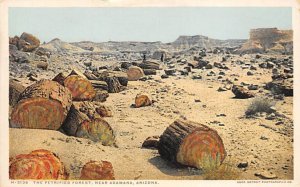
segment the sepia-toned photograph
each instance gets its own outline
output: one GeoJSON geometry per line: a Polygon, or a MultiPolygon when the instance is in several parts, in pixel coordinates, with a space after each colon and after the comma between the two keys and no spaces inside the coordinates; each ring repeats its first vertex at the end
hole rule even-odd
{"type": "Polygon", "coordinates": [[[80,182],[91,181],[101,184],[99,180],[133,181],[125,184],[138,184],[142,180],[154,185],[161,180],[271,180],[290,181],[294,180],[294,52],[293,7],[258,7],[221,7],[186,6],[172,7],[95,7],[8,7],[8,32],[5,45],[9,48],[7,56],[9,96],[7,127],[8,156],[7,165],[8,179],[12,185],[17,181],[46,181],[51,180],[80,182]]]}

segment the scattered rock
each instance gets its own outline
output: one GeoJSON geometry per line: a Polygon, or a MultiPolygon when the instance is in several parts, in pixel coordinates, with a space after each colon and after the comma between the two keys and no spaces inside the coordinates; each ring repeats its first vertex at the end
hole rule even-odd
{"type": "Polygon", "coordinates": [[[159,136],[152,136],[147,138],[145,138],[147,139],[143,142],[142,147],[147,148],[157,148],[159,140],[159,136]]]}
{"type": "Polygon", "coordinates": [[[260,173],[260,172],[255,173],[254,175],[262,179],[275,179],[278,177],[276,175],[270,172],[265,171],[263,172],[260,173]]]}
{"type": "Polygon", "coordinates": [[[242,162],[238,164],[237,167],[240,168],[244,168],[248,167],[248,162],[242,162]]]}
{"type": "Polygon", "coordinates": [[[146,106],[150,106],[152,103],[152,101],[148,95],[144,94],[138,94],[135,99],[135,107],[137,108],[146,106]]]}
{"type": "Polygon", "coordinates": [[[80,181],[81,180],[113,180],[115,179],[113,167],[111,163],[107,161],[90,161],[84,165],[81,171],[80,181]]]}
{"type": "Polygon", "coordinates": [[[241,86],[233,85],[232,90],[233,94],[234,92],[235,97],[241,99],[245,99],[250,98],[255,96],[254,93],[252,93],[247,90],[241,86]]]}

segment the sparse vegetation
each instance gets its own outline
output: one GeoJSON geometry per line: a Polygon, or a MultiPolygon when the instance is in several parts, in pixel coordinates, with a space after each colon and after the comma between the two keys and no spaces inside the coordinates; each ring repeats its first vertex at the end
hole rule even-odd
{"type": "Polygon", "coordinates": [[[258,97],[253,100],[248,107],[245,113],[247,117],[248,116],[255,115],[257,113],[264,112],[269,113],[273,112],[273,111],[272,107],[275,106],[275,101],[273,101],[267,98],[262,97],[258,97]]]}
{"type": "Polygon", "coordinates": [[[213,161],[213,159],[208,159],[203,168],[204,172],[203,177],[204,180],[237,180],[239,177],[239,172],[238,170],[233,163],[229,160],[225,162],[220,165],[219,162],[213,161]]]}

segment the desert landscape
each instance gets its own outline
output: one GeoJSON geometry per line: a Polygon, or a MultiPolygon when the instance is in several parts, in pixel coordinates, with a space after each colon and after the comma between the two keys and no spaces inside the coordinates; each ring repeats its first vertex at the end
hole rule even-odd
{"type": "Polygon", "coordinates": [[[97,180],[101,179],[132,180],[210,180],[273,179],[292,180],[294,176],[293,151],[293,43],[292,30],[280,30],[276,28],[254,28],[249,31],[249,39],[219,40],[200,35],[190,36],[180,36],[173,42],[121,42],[115,41],[101,42],[81,41],[69,43],[56,38],[43,44],[37,37],[25,32],[20,35],[9,38],[9,58],[10,82],[9,87],[10,115],[9,141],[10,179],[48,179],[97,180]],[[49,177],[46,165],[38,159],[50,159],[56,173],[51,172],[49,177]],[[40,176],[29,169],[38,165],[44,173],[40,176]]]}

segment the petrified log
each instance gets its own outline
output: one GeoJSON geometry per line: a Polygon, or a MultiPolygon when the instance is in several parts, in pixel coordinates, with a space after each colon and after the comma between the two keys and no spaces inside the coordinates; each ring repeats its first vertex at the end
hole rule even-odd
{"type": "Polygon", "coordinates": [[[176,69],[167,69],[165,70],[164,70],[166,75],[171,76],[175,75],[176,71],[176,69]]]}
{"type": "Polygon", "coordinates": [[[88,115],[80,111],[80,109],[78,105],[75,104],[78,102],[74,102],[70,109],[70,110],[67,117],[65,121],[61,127],[66,134],[70,136],[75,136],[77,131],[77,130],[81,124],[85,121],[89,121],[90,117],[89,119],[88,115]]]}
{"type": "Polygon", "coordinates": [[[91,82],[93,87],[96,89],[104,90],[108,90],[108,86],[106,82],[104,81],[94,80],[90,80],[90,82],[91,82]]]}
{"type": "Polygon", "coordinates": [[[101,102],[107,101],[106,100],[109,96],[108,91],[104,90],[96,90],[96,94],[92,101],[96,101],[101,102]]]}
{"type": "Polygon", "coordinates": [[[232,91],[234,94],[236,98],[241,99],[245,99],[250,98],[255,96],[255,94],[251,92],[248,90],[247,90],[241,86],[235,85],[232,86],[232,91]]]}
{"type": "Polygon", "coordinates": [[[100,80],[106,81],[108,77],[109,78],[116,77],[121,85],[123,86],[127,86],[128,82],[128,77],[126,73],[121,71],[105,71],[103,72],[98,75],[100,80]]]}
{"type": "Polygon", "coordinates": [[[101,145],[110,146],[115,144],[115,136],[113,130],[109,124],[105,120],[100,118],[96,118],[88,122],[89,121],[85,121],[81,124],[76,133],[76,137],[86,138],[91,140],[95,142],[100,142],[103,144],[101,145]]]}
{"type": "Polygon", "coordinates": [[[132,64],[130,62],[126,61],[122,62],[121,63],[121,68],[126,69],[128,69],[132,64]]]}
{"type": "Polygon", "coordinates": [[[145,75],[156,75],[156,73],[157,73],[155,69],[144,69],[143,71],[145,75]]]}
{"type": "Polygon", "coordinates": [[[104,145],[113,145],[115,141],[115,136],[111,127],[105,120],[101,119],[101,117],[96,111],[97,106],[90,102],[74,102],[64,123],[62,126],[63,131],[68,135],[90,139],[96,142],[100,142],[104,145]]]}
{"type": "Polygon", "coordinates": [[[25,89],[22,93],[19,98],[19,102],[15,106],[12,112],[11,116],[10,125],[11,127],[24,128],[42,129],[57,130],[61,125],[65,119],[71,106],[72,98],[70,91],[56,82],[49,80],[41,80],[30,86],[25,89]]]}
{"type": "Polygon", "coordinates": [[[140,79],[141,77],[145,76],[144,72],[143,71],[140,67],[134,66],[130,66],[128,70],[127,71],[128,80],[131,81],[136,81],[140,79]]]}
{"type": "Polygon", "coordinates": [[[118,93],[122,91],[123,89],[124,91],[124,87],[120,84],[119,80],[115,77],[108,77],[106,78],[105,79],[106,84],[107,82],[108,88],[108,92],[111,93],[118,93]]]}
{"type": "Polygon", "coordinates": [[[64,81],[68,76],[69,75],[65,72],[60,72],[62,73],[57,74],[52,80],[57,82],[62,85],[64,85],[64,81]]]}
{"type": "Polygon", "coordinates": [[[136,98],[135,99],[135,107],[137,108],[151,105],[152,103],[152,101],[148,95],[144,94],[137,94],[136,98]]]}
{"type": "Polygon", "coordinates": [[[75,75],[79,76],[85,79],[87,79],[87,78],[82,72],[77,69],[73,69],[68,76],[75,75]]]}
{"type": "Polygon", "coordinates": [[[174,163],[178,163],[182,165],[185,165],[203,169],[203,167],[207,165],[207,162],[211,162],[214,164],[220,165],[225,158],[226,154],[224,146],[222,140],[216,131],[204,125],[195,122],[189,121],[177,120],[169,126],[160,137],[158,145],[158,151],[161,157],[174,163]]]}
{"type": "Polygon", "coordinates": [[[111,163],[107,161],[99,161],[101,162],[95,161],[90,161],[84,165],[81,171],[81,174],[80,179],[83,180],[113,180],[115,179],[114,175],[114,171],[111,163]]]}
{"type": "Polygon", "coordinates": [[[9,83],[9,105],[13,106],[18,102],[20,94],[25,90],[25,86],[24,86],[18,82],[13,80],[10,80],[9,83]]]}
{"type": "Polygon", "coordinates": [[[39,180],[63,180],[68,178],[68,174],[66,173],[64,165],[56,155],[50,151],[41,149],[42,150],[37,150],[33,151],[29,154],[24,154],[18,155],[14,158],[10,159],[9,174],[9,178],[12,179],[24,180],[28,179],[39,180]]]}
{"type": "Polygon", "coordinates": [[[71,91],[72,95],[74,101],[81,101],[92,100],[95,96],[96,93],[90,81],[78,75],[69,75],[64,81],[64,86],[68,88],[71,91]]]}
{"type": "Polygon", "coordinates": [[[140,68],[145,69],[152,69],[159,70],[160,68],[160,63],[158,62],[150,61],[147,61],[143,62],[140,64],[139,65],[140,68]]]}
{"type": "Polygon", "coordinates": [[[98,79],[96,75],[95,76],[92,72],[88,71],[85,71],[84,74],[87,78],[87,79],[92,80],[97,80],[98,79]]]}

